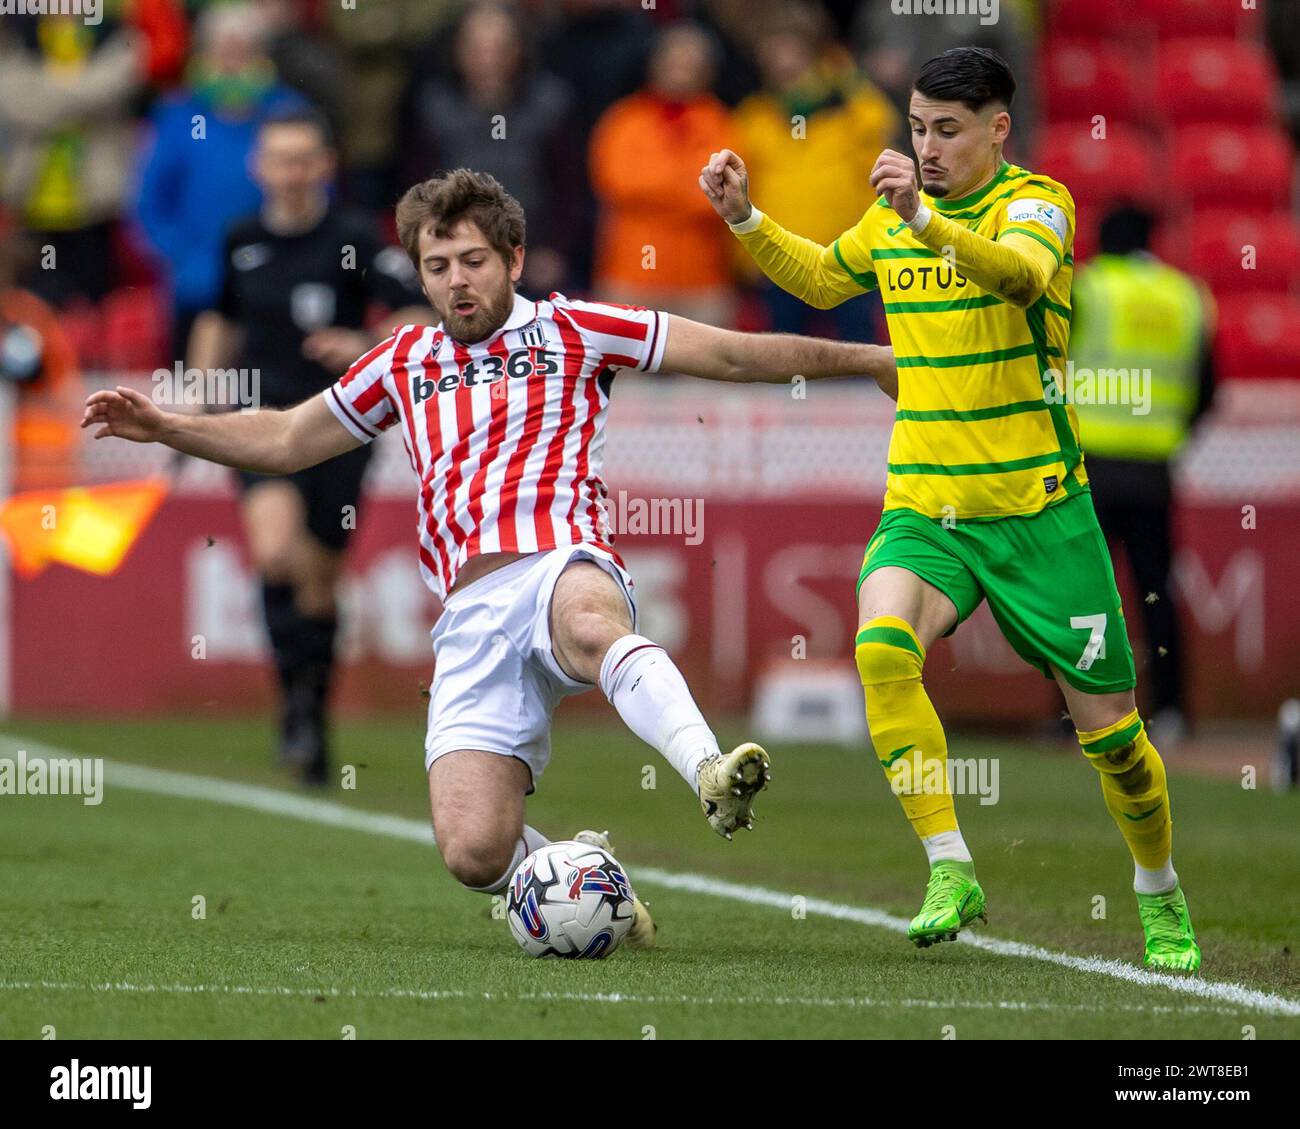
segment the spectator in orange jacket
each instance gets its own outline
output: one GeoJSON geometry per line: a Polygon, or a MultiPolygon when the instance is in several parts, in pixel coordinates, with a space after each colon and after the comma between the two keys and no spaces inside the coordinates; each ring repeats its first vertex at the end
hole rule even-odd
{"type": "Polygon", "coordinates": [[[705,29],[683,22],[664,30],[652,49],[645,88],[611,105],[596,124],[589,150],[590,177],[599,208],[593,287],[610,300],[650,306],[716,325],[730,325],[734,311],[730,246],[706,199],[698,190],[698,171],[711,152],[732,143],[729,110],[709,91],[716,64],[716,46],[705,29]]]}

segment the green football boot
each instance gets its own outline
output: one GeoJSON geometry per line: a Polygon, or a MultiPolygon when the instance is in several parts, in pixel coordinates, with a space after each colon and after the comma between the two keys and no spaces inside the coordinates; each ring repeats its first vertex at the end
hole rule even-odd
{"type": "Polygon", "coordinates": [[[1185,897],[1179,884],[1169,893],[1151,895],[1137,893],[1139,912],[1145,935],[1144,965],[1150,968],[1186,971],[1197,971],[1201,965],[1201,953],[1195,937],[1185,897]]]}
{"type": "Polygon", "coordinates": [[[933,864],[921,910],[910,924],[907,936],[917,947],[923,948],[939,942],[956,940],[959,930],[977,919],[987,923],[985,896],[976,878],[973,863],[943,860],[933,864]]]}

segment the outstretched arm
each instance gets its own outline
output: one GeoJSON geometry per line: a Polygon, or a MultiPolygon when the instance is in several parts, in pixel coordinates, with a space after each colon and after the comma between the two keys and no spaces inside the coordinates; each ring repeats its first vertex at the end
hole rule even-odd
{"type": "Polygon", "coordinates": [[[119,386],[115,389],[96,392],[87,399],[81,428],[99,426],[93,438],[117,437],[136,442],[158,442],[184,453],[235,468],[266,474],[287,474],[314,465],[358,447],[361,443],[341,425],[319,395],[287,411],[228,412],[216,415],[185,415],[162,411],[148,397],[131,388],[119,386]]]}
{"type": "Polygon", "coordinates": [[[810,379],[840,376],[867,375],[875,378],[880,387],[893,398],[897,399],[897,376],[892,347],[783,334],[734,332],[674,316],[670,317],[660,371],[730,382],[785,382],[797,375],[810,379]]]}

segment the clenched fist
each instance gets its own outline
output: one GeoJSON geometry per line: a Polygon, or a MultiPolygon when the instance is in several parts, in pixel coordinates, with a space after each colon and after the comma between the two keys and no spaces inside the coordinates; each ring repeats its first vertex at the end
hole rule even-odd
{"type": "Polygon", "coordinates": [[[905,222],[910,222],[915,216],[920,205],[915,166],[912,158],[893,150],[887,149],[879,155],[870,175],[870,183],[877,193],[885,197],[886,201],[905,222]]]}
{"type": "Polygon", "coordinates": [[[701,172],[699,184],[717,213],[730,224],[737,224],[749,218],[752,210],[749,198],[748,174],[742,159],[732,151],[725,149],[711,155],[701,172]]]}

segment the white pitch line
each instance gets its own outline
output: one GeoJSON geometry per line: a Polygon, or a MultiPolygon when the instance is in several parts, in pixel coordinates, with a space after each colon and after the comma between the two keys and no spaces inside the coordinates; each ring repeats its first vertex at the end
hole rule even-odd
{"type": "MultiPolygon", "coordinates": [[[[421,820],[349,808],[333,802],[301,796],[275,789],[105,759],[105,786],[210,802],[357,831],[427,844],[434,842],[430,825],[421,820]]],[[[1145,987],[1155,987],[1268,1014],[1300,1017],[1300,1001],[1237,984],[1151,971],[1113,959],[1076,956],[1018,942],[962,933],[958,941],[997,955],[1032,959],[1085,973],[1100,975],[1145,987]]],[[[636,882],[791,911],[797,895],[701,875],[637,867],[636,882]]],[[[908,920],[877,910],[807,896],[802,903],[805,913],[903,933],[907,930],[908,920]]],[[[75,757],[84,755],[8,736],[4,739],[27,751],[29,759],[75,757]]]]}
{"type": "Polygon", "coordinates": [[[571,1002],[604,1004],[809,1007],[863,1009],[985,1010],[990,1011],[1059,1011],[1092,1013],[1201,1014],[1240,1015],[1240,1007],[1189,1004],[1184,1006],[1125,1004],[1111,1006],[1081,1003],[1063,1004],[1050,1001],[945,1001],[913,998],[885,999],[857,997],[646,995],[620,992],[478,992],[459,989],[414,989],[393,987],[377,989],[307,988],[213,984],[144,984],[132,982],[76,983],[57,981],[0,981],[0,991],[65,991],[97,994],[122,993],[182,995],[230,995],[287,998],[335,999],[399,999],[426,1002],[463,1001],[507,1003],[571,1002]]]}
{"type": "MultiPolygon", "coordinates": [[[[1227,1002],[1248,1010],[1259,1010],[1287,1016],[1300,1016],[1300,1001],[1230,983],[1155,972],[1114,959],[1075,956],[1020,942],[997,939],[979,933],[961,932],[957,941],[998,955],[1033,959],[1082,972],[1103,975],[1142,986],[1166,988],[1190,995],[1227,1002]]],[[[794,895],[709,877],[637,867],[635,881],[770,906],[789,912],[794,904],[794,895]]],[[[803,902],[804,912],[907,934],[910,921],[873,908],[848,905],[808,896],[803,902]]]]}

